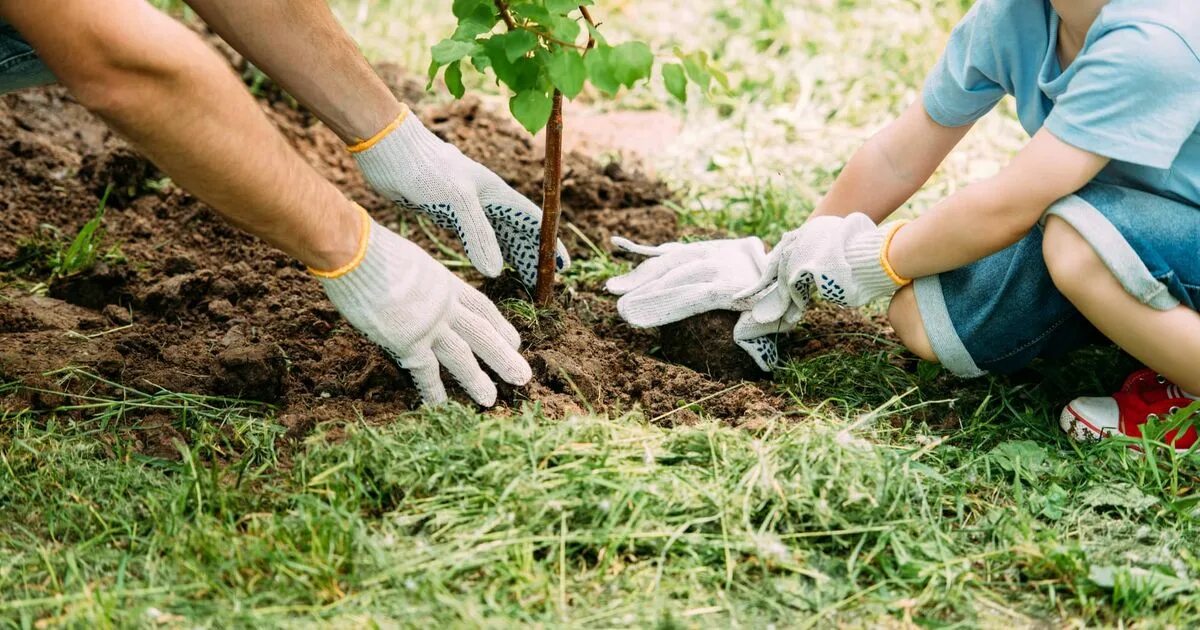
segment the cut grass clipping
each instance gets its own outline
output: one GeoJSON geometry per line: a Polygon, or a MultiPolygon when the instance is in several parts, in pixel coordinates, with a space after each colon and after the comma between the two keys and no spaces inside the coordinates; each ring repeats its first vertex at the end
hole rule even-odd
{"type": "MultiPolygon", "coordinates": [[[[798,405],[795,418],[768,419],[752,430],[709,423],[669,429],[648,425],[641,417],[544,419],[533,409],[513,417],[487,418],[460,407],[409,415],[383,428],[333,423],[345,437],[329,442],[320,427],[283,467],[273,439],[282,430],[267,409],[232,400],[118,388],[114,398],[70,397],[64,412],[45,416],[5,412],[0,420],[0,618],[15,628],[46,621],[60,624],[268,626],[300,622],[501,625],[534,623],[597,626],[783,624],[792,627],[874,622],[887,617],[927,624],[995,625],[1075,618],[1103,624],[1140,620],[1187,625],[1198,617],[1195,501],[1186,495],[1198,478],[1195,456],[1180,457],[1148,439],[1144,458],[1116,442],[1080,449],[1056,436],[1038,390],[997,388],[959,408],[966,430],[940,436],[903,420],[918,411],[952,413],[955,405],[906,392],[864,413],[798,405]],[[147,457],[138,448],[139,426],[120,430],[151,409],[147,422],[170,422],[180,434],[171,457],[147,457]]],[[[73,370],[71,379],[96,378],[73,370]]]]}

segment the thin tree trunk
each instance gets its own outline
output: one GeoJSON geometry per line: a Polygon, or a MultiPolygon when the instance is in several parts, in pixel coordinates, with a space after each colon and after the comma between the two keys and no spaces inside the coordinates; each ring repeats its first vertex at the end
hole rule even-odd
{"type": "Polygon", "coordinates": [[[538,306],[544,307],[549,305],[552,299],[556,268],[556,249],[560,212],[562,169],[562,143],[563,131],[562,94],[556,89],[553,95],[552,112],[546,128],[543,197],[543,218],[541,228],[539,245],[538,274],[535,292],[535,300],[538,306]]]}

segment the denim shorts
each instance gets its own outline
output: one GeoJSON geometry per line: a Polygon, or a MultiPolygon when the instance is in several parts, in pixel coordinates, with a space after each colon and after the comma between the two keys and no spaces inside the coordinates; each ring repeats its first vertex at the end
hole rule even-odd
{"type": "MultiPolygon", "coordinates": [[[[914,284],[918,307],[929,339],[938,358],[947,369],[961,376],[977,376],[987,373],[1008,373],[1022,368],[1036,358],[1060,355],[1079,347],[1105,340],[1054,286],[1042,256],[1042,231],[1040,226],[1016,244],[989,257],[953,271],[916,280],[914,284]]],[[[1154,309],[1165,310],[1181,305],[1195,310],[1200,304],[1200,208],[1135,189],[1093,182],[1073,195],[1056,202],[1045,214],[1063,218],[1088,241],[1129,293],[1154,309]]]]}
{"type": "Polygon", "coordinates": [[[56,82],[55,77],[44,64],[33,49],[12,26],[0,20],[0,94],[11,92],[23,88],[49,84],[56,82]]]}

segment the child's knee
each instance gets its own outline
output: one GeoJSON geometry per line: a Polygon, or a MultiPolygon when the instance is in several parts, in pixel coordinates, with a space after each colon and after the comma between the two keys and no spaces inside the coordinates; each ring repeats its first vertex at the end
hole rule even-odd
{"type": "Polygon", "coordinates": [[[1098,273],[1109,273],[1103,262],[1097,255],[1088,242],[1067,221],[1055,216],[1049,216],[1045,225],[1042,244],[1043,258],[1052,280],[1057,288],[1065,295],[1069,296],[1086,289],[1098,273]]]}
{"type": "Polygon", "coordinates": [[[895,293],[889,307],[888,315],[890,323],[903,344],[912,352],[921,358],[930,361],[938,361],[928,337],[919,311],[914,288],[910,285],[895,293]]]}

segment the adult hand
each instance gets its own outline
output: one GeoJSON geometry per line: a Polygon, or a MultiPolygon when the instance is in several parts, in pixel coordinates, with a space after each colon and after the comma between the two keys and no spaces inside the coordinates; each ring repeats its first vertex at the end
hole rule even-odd
{"type": "MultiPolygon", "coordinates": [[[[893,236],[903,223],[897,222],[878,227],[866,214],[856,213],[846,217],[824,216],[814,218],[801,227],[788,233],[771,252],[764,272],[757,283],[734,297],[735,308],[761,302],[762,296],[777,293],[782,286],[788,290],[794,304],[806,307],[814,288],[820,297],[841,307],[859,307],[879,298],[890,296],[911,280],[898,276],[887,261],[887,250],[893,236]]],[[[776,311],[768,309],[759,314],[768,318],[776,311]]]]}
{"type": "Polygon", "coordinates": [[[312,270],[319,278],[330,300],[353,326],[387,351],[400,366],[409,371],[426,404],[440,404],[448,399],[439,372],[443,365],[477,403],[486,407],[496,403],[497,387],[477,363],[476,355],[508,384],[525,385],[532,377],[530,367],[519,353],[520,335],[483,294],[465,283],[415,245],[370,219],[363,211],[363,240],[357,257],[343,268],[328,272],[312,270]]]}
{"type": "MultiPolygon", "coordinates": [[[[630,273],[610,279],[606,286],[609,292],[619,296],[618,311],[624,320],[636,327],[656,327],[713,310],[734,310],[734,296],[753,285],[764,272],[767,259],[762,241],[754,237],[732,240],[718,240],[689,243],[669,243],[657,246],[639,245],[620,237],[613,237],[612,244],[624,251],[650,257],[630,273]]],[[[746,350],[764,372],[772,370],[779,360],[775,335],[788,332],[803,318],[804,309],[790,304],[787,291],[765,292],[755,303],[745,303],[734,331],[735,342],[746,350]],[[778,313],[770,319],[759,319],[758,314],[765,311],[778,313]]]]}
{"type": "MultiPolygon", "coordinates": [[[[514,268],[522,282],[530,288],[536,284],[538,247],[542,214],[537,205],[511,188],[496,174],[462,154],[460,150],[436,137],[406,107],[398,119],[374,137],[350,148],[368,183],[379,192],[403,207],[425,214],[441,227],[453,230],[461,241],[471,262],[485,276],[498,277],[506,261],[514,268]]],[[[569,265],[569,255],[560,240],[557,244],[556,266],[561,271],[569,265]]]]}

